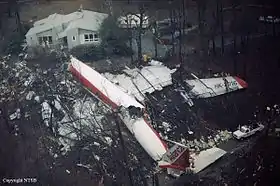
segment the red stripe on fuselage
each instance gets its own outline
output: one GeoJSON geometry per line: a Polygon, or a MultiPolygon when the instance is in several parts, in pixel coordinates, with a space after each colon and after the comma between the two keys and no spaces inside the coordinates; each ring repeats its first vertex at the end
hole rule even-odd
{"type": "Polygon", "coordinates": [[[161,142],[165,149],[168,150],[168,147],[166,143],[163,143],[165,142],[161,140],[159,133],[156,132],[158,131],[155,131],[149,122],[144,118],[145,123],[146,123],[158,138],[161,142]]]}
{"type": "Polygon", "coordinates": [[[237,81],[242,88],[247,88],[248,86],[247,82],[240,78],[236,76],[232,77],[237,81]]]}
{"type": "Polygon", "coordinates": [[[179,165],[170,164],[168,165],[161,165],[158,167],[163,168],[168,168],[177,169],[183,171],[185,171],[187,169],[179,165]]]}
{"type": "MultiPolygon", "coordinates": [[[[96,87],[89,81],[78,71],[71,65],[70,66],[70,71],[80,80],[82,84],[88,88],[91,92],[99,97],[104,103],[109,105],[114,109],[115,109],[119,106],[115,103],[109,98],[104,94],[96,87]]],[[[146,123],[158,138],[159,139],[166,150],[168,149],[167,144],[162,141],[160,137],[159,133],[156,132],[148,121],[144,118],[145,123],[146,123]]]]}
{"type": "Polygon", "coordinates": [[[70,68],[70,70],[73,74],[74,75],[79,79],[84,86],[88,88],[91,92],[97,96],[105,103],[109,105],[114,109],[115,109],[119,106],[115,103],[108,97],[104,94],[96,87],[85,77],[77,70],[71,65],[70,68]]]}

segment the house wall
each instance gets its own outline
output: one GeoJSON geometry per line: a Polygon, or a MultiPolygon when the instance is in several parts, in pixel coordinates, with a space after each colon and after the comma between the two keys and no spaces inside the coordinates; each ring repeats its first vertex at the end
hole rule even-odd
{"type": "Polygon", "coordinates": [[[35,46],[39,44],[38,39],[35,33],[34,35],[32,35],[26,36],[26,41],[28,46],[35,46]]]}
{"type": "Polygon", "coordinates": [[[97,31],[93,31],[81,29],[79,29],[79,34],[80,44],[100,44],[101,41],[100,38],[98,39],[98,41],[89,42],[85,42],[84,39],[84,34],[97,34],[98,36],[99,37],[100,37],[99,34],[99,32],[97,31]]]}
{"type": "MultiPolygon", "coordinates": [[[[49,29],[49,30],[35,34],[26,36],[26,41],[28,45],[28,46],[32,46],[34,47],[38,45],[39,45],[39,37],[48,36],[52,36],[52,38],[53,44],[51,45],[55,45],[58,44],[58,36],[57,32],[58,33],[56,29],[49,29]]],[[[57,28],[58,30],[61,28],[57,28]]]]}
{"type": "Polygon", "coordinates": [[[76,28],[69,30],[67,33],[67,37],[68,49],[70,49],[80,44],[80,38],[78,32],[78,28],[76,28]],[[75,37],[75,40],[73,40],[73,37],[75,37]]]}
{"type": "Polygon", "coordinates": [[[54,46],[60,44],[59,37],[58,39],[59,35],[58,35],[61,30],[62,32],[62,26],[58,26],[54,28],[46,31],[42,32],[36,34],[37,42],[36,44],[39,45],[39,39],[38,39],[39,37],[48,36],[52,36],[52,40],[53,44],[52,45],[54,46]]]}

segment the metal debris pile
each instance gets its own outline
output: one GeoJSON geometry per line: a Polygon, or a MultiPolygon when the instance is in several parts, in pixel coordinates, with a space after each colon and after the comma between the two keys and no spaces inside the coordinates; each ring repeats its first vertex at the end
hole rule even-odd
{"type": "MultiPolygon", "coordinates": [[[[79,159],[78,164],[86,164],[90,169],[95,171],[102,168],[101,172],[105,172],[112,178],[124,178],[123,171],[123,157],[118,134],[116,129],[115,122],[107,108],[95,98],[90,95],[72,76],[65,68],[68,62],[67,60],[60,61],[58,58],[54,67],[45,69],[36,64],[32,64],[24,60],[19,60],[15,61],[8,56],[0,60],[0,67],[1,71],[0,80],[0,85],[1,103],[0,114],[9,119],[8,123],[12,130],[11,134],[17,136],[23,133],[21,130],[21,125],[44,129],[44,136],[41,137],[50,142],[45,149],[55,159],[62,157],[70,152],[80,151],[81,156],[86,156],[82,163],[79,159]]],[[[150,175],[153,166],[148,157],[140,162],[139,157],[143,156],[143,151],[127,132],[124,136],[129,152],[129,162],[131,171],[136,180],[141,178],[138,171],[141,171],[142,176],[150,175]]],[[[51,165],[50,169],[53,169],[55,165],[51,165]]]]}

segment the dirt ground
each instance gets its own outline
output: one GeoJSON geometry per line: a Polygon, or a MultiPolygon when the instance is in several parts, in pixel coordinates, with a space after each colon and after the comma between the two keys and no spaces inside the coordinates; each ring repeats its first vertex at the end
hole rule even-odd
{"type": "MultiPolygon", "coordinates": [[[[280,100],[279,94],[280,92],[278,79],[280,70],[279,61],[279,38],[271,37],[250,41],[246,54],[241,54],[237,60],[237,75],[244,78],[248,82],[249,86],[244,92],[234,93],[223,98],[214,98],[204,111],[204,117],[207,122],[223,127],[227,127],[233,130],[235,125],[247,123],[249,120],[253,121],[257,118],[252,117],[254,113],[259,113],[258,119],[268,120],[269,112],[265,111],[266,106],[271,107],[276,104],[279,104],[280,100]]],[[[274,158],[280,155],[277,145],[279,147],[279,139],[271,138],[261,138],[252,146],[250,151],[236,155],[229,159],[235,160],[226,167],[220,166],[213,166],[213,176],[202,177],[200,182],[193,185],[209,185],[209,183],[217,185],[223,184],[232,185],[275,185],[279,184],[277,176],[279,170],[276,166],[280,163],[274,158]]],[[[215,59],[215,63],[206,65],[214,70],[222,69],[224,71],[233,73],[233,59],[228,56],[224,56],[215,59]]],[[[194,68],[203,71],[207,74],[203,66],[197,64],[193,64],[194,68]]],[[[199,104],[202,109],[205,108],[205,102],[201,101],[199,104]]],[[[187,185],[187,176],[181,185],[187,185]]],[[[225,163],[228,160],[221,160],[225,163]]]]}

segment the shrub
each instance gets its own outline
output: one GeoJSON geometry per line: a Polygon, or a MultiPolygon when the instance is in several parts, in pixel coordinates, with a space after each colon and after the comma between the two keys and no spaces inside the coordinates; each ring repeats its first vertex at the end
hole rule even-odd
{"type": "Polygon", "coordinates": [[[24,42],[24,38],[22,37],[18,34],[14,34],[10,36],[9,42],[5,44],[4,49],[4,53],[9,54],[19,54],[22,50],[22,45],[24,42]]]}
{"type": "Polygon", "coordinates": [[[116,55],[121,56],[129,56],[133,54],[133,50],[129,47],[125,44],[127,43],[120,43],[114,42],[114,44],[106,43],[104,43],[99,47],[103,48],[106,54],[106,56],[112,56],[116,55]]]}
{"type": "Polygon", "coordinates": [[[114,17],[109,16],[108,18],[104,20],[99,31],[100,36],[102,41],[101,46],[106,51],[106,55],[111,56],[113,55],[128,56],[133,54],[132,49],[125,44],[127,43],[129,39],[129,35],[126,30],[119,28],[118,23],[116,18],[114,17]]]}
{"type": "Polygon", "coordinates": [[[115,55],[126,56],[131,56],[133,54],[133,50],[125,44],[119,44],[115,45],[115,46],[113,50],[113,52],[115,55]]]}
{"type": "Polygon", "coordinates": [[[37,46],[35,47],[28,47],[27,51],[28,57],[28,59],[36,59],[40,57],[41,56],[45,55],[45,52],[42,46],[37,46]]]}
{"type": "Polygon", "coordinates": [[[104,48],[100,46],[92,45],[80,45],[71,49],[70,53],[78,58],[78,59],[87,61],[96,60],[104,59],[106,55],[104,48]]]}

